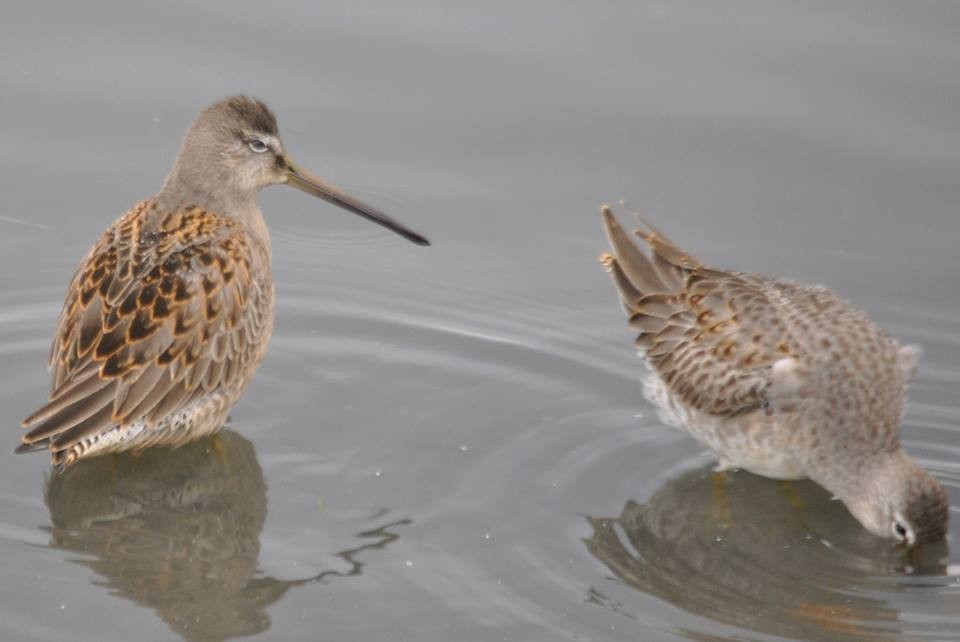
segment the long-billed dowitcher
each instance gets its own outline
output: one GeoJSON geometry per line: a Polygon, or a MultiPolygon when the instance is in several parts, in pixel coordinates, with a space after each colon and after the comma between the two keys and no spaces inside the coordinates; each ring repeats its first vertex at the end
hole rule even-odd
{"type": "Polygon", "coordinates": [[[270,234],[256,200],[259,190],[272,184],[288,184],[381,225],[418,244],[429,245],[427,239],[294,164],[283,149],[274,115],[261,101],[236,95],[206,108],[188,130],[176,160],[159,193],[137,205],[110,226],[81,263],[69,286],[50,354],[52,381],[49,402],[22,422],[29,429],[16,452],[50,449],[54,465],[63,468],[84,457],[157,445],[176,446],[217,431],[251,379],[265,353],[273,324],[273,289],[270,234]]]}
{"type": "Polygon", "coordinates": [[[649,248],[649,255],[630,239],[606,205],[601,212],[613,253],[600,256],[615,283],[633,328],[641,332],[636,342],[651,369],[644,386],[647,396],[661,408],[664,419],[683,428],[717,454],[721,468],[743,468],[761,475],[783,479],[810,477],[842,500],[854,516],[871,532],[911,544],[938,539],[945,535],[948,507],[946,496],[938,481],[903,451],[898,434],[907,388],[921,354],[916,346],[902,346],[889,337],[864,314],[824,287],[707,267],[648,224],[636,233],[649,248]]]}

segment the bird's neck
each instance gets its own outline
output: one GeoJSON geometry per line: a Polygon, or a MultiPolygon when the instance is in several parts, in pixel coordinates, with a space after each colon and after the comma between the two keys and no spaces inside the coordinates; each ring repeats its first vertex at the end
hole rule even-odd
{"type": "MultiPolygon", "coordinates": [[[[154,198],[160,211],[169,212],[188,207],[198,207],[208,212],[237,220],[244,224],[269,254],[271,249],[271,242],[269,232],[256,198],[256,192],[243,192],[220,189],[225,183],[214,184],[213,189],[188,171],[183,171],[178,163],[167,177],[161,189],[154,198]]],[[[230,177],[223,177],[226,182],[230,177]]]]}
{"type": "Polygon", "coordinates": [[[845,503],[856,514],[853,504],[866,500],[870,504],[881,502],[884,488],[884,479],[893,476],[907,478],[909,472],[917,468],[917,464],[898,446],[894,450],[878,452],[865,456],[838,455],[824,466],[811,466],[809,472],[810,476],[845,503]]]}

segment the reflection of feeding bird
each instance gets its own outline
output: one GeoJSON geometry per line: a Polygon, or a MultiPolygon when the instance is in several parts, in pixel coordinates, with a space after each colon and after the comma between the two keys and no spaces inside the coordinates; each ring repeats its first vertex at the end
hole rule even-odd
{"type": "MultiPolygon", "coordinates": [[[[716,639],[717,622],[738,627],[738,632],[727,632],[723,639],[755,639],[766,636],[795,640],[828,640],[835,642],[936,638],[955,639],[959,625],[949,618],[930,617],[914,594],[917,580],[944,587],[953,584],[946,567],[947,545],[943,542],[906,550],[869,535],[820,485],[807,481],[790,482],[791,498],[781,485],[743,471],[726,474],[726,519],[718,519],[713,491],[716,478],[708,464],[664,481],[643,504],[628,500],[617,518],[588,517],[590,536],[584,539],[587,550],[616,577],[616,581],[598,577],[588,598],[629,617],[641,615],[647,600],[635,601],[623,586],[666,602],[702,619],[677,614],[675,621],[689,639],[716,639]],[[916,573],[919,577],[894,578],[905,573],[916,573]]],[[[953,614],[956,599],[946,599],[949,606],[936,612],[953,614]]],[[[670,615],[658,625],[671,626],[670,615]]]]}
{"type": "Polygon", "coordinates": [[[938,481],[903,452],[898,434],[906,390],[920,353],[914,346],[901,347],[866,316],[825,288],[757,275],[708,268],[651,227],[636,233],[649,248],[649,256],[627,235],[607,206],[603,208],[604,223],[614,254],[600,257],[614,280],[633,327],[641,332],[636,342],[652,370],[645,385],[648,396],[663,409],[666,419],[683,427],[717,454],[721,467],[740,467],[772,478],[812,478],[842,500],[854,516],[873,533],[911,544],[943,538],[946,530],[948,500],[938,481]]]}
{"type": "Polygon", "coordinates": [[[53,373],[50,401],[22,422],[29,430],[17,452],[50,449],[53,463],[62,468],[84,457],[157,445],[177,446],[219,430],[229,411],[245,389],[265,353],[273,323],[273,287],[270,237],[256,198],[262,187],[286,183],[381,225],[422,246],[430,243],[423,237],[294,164],[283,149],[273,113],[260,101],[239,96],[223,100],[203,111],[187,132],[176,162],[158,194],[136,206],[109,227],[79,267],[69,287],[49,358],[53,373]]]}

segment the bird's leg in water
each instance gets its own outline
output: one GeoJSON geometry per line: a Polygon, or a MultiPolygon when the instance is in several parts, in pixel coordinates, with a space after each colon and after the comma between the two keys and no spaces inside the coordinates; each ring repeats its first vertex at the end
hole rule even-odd
{"type": "Polygon", "coordinates": [[[806,504],[798,495],[794,487],[789,480],[781,480],[779,483],[780,491],[784,494],[791,506],[800,511],[802,511],[806,508],[806,504]]]}
{"type": "Polygon", "coordinates": [[[220,436],[219,432],[211,436],[210,446],[213,454],[221,464],[225,464],[227,460],[227,451],[220,436]]]}
{"type": "Polygon", "coordinates": [[[713,500],[711,510],[712,518],[719,523],[723,529],[727,529],[732,523],[732,516],[728,496],[726,490],[727,478],[728,474],[726,468],[719,468],[712,471],[713,489],[713,500]]]}

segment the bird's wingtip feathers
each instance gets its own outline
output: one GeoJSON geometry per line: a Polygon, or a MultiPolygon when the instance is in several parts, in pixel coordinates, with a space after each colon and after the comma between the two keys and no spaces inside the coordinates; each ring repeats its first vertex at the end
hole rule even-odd
{"type": "Polygon", "coordinates": [[[48,446],[48,440],[42,440],[44,441],[30,442],[25,442],[20,444],[13,450],[13,454],[23,454],[45,450],[48,446]]]}

